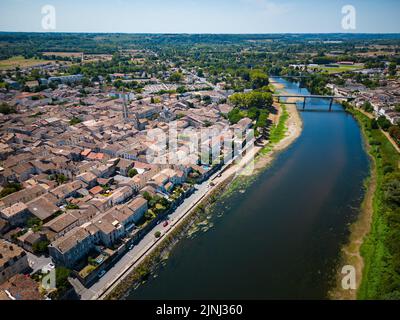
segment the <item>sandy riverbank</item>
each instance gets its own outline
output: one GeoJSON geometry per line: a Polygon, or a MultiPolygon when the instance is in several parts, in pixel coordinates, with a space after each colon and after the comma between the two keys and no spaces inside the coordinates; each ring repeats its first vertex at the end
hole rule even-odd
{"type": "Polygon", "coordinates": [[[285,87],[284,85],[280,83],[274,83],[276,82],[270,84],[274,87],[275,90],[281,90],[285,88],[285,87]]]}
{"type": "MultiPolygon", "coordinates": [[[[328,294],[328,298],[335,300],[356,300],[358,290],[361,285],[364,265],[364,261],[360,251],[365,238],[371,230],[372,220],[374,211],[373,204],[373,200],[377,185],[377,179],[376,166],[374,158],[370,156],[371,162],[370,175],[366,182],[366,190],[363,201],[360,208],[360,212],[358,218],[350,227],[350,234],[348,242],[342,249],[340,263],[336,272],[336,279],[335,286],[328,294]],[[356,290],[344,290],[341,283],[343,276],[341,273],[342,266],[346,265],[350,265],[354,267],[356,272],[356,290]]],[[[367,152],[369,152],[370,146],[367,140],[364,136],[367,152]]]]}
{"type": "MultiPolygon", "coordinates": [[[[289,147],[300,135],[302,131],[303,125],[300,115],[295,104],[285,104],[286,111],[289,117],[288,118],[285,125],[286,129],[285,137],[273,146],[271,152],[264,155],[260,155],[257,159],[255,165],[255,169],[258,170],[263,169],[272,163],[277,153],[289,147]]],[[[279,111],[280,115],[282,111],[281,105],[275,101],[274,105],[279,111]]],[[[296,102],[299,99],[295,98],[289,98],[287,102],[292,103],[296,102]]],[[[282,84],[274,85],[277,88],[283,89],[285,87],[282,84]]],[[[258,153],[263,148],[259,148],[256,152],[258,153]]],[[[279,116],[277,119],[279,120],[279,116]]],[[[277,125],[277,123],[274,124],[277,125]]]]}
{"type": "Polygon", "coordinates": [[[335,300],[357,300],[357,292],[361,284],[364,265],[364,260],[360,253],[361,247],[365,238],[370,231],[372,222],[373,210],[373,199],[376,188],[376,181],[375,164],[373,169],[371,167],[371,176],[368,181],[368,185],[363,203],[361,207],[360,214],[357,221],[350,227],[350,237],[348,243],[342,249],[341,262],[337,271],[336,278],[336,285],[328,294],[328,298],[335,300]],[[341,268],[346,265],[350,265],[354,267],[356,272],[356,290],[344,290],[341,283],[343,276],[341,273],[341,268]]]}

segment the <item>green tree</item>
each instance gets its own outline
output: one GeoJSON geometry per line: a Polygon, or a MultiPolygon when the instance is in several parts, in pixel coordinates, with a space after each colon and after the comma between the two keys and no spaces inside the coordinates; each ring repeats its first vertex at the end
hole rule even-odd
{"type": "Polygon", "coordinates": [[[70,119],[69,123],[72,127],[73,126],[82,122],[82,120],[76,117],[72,117],[74,118],[70,119]]]}
{"type": "Polygon", "coordinates": [[[245,117],[245,115],[237,108],[233,108],[228,114],[228,119],[231,124],[235,124],[241,120],[241,119],[245,117]]]}
{"type": "Polygon", "coordinates": [[[387,131],[391,125],[391,122],[384,116],[380,116],[377,121],[379,126],[385,131],[387,131]]]}
{"type": "Polygon", "coordinates": [[[75,204],[69,203],[66,207],[67,210],[72,210],[79,209],[79,206],[75,204]]]}
{"type": "Polygon", "coordinates": [[[130,169],[128,172],[128,176],[131,178],[137,175],[138,173],[138,171],[134,168],[130,169]]]}
{"type": "Polygon", "coordinates": [[[178,72],[174,72],[174,73],[170,75],[169,80],[171,82],[179,82],[181,81],[183,77],[182,73],[178,72]]]}
{"type": "Polygon", "coordinates": [[[379,127],[378,123],[376,119],[372,119],[371,122],[371,129],[379,129],[379,127]]]}
{"type": "Polygon", "coordinates": [[[47,240],[41,240],[33,244],[32,248],[35,254],[36,253],[43,253],[47,252],[48,246],[51,243],[47,240]]]}
{"type": "Polygon", "coordinates": [[[27,227],[32,229],[35,232],[37,232],[41,230],[42,222],[39,218],[35,217],[32,217],[28,219],[26,223],[27,227]]]}
{"type": "Polygon", "coordinates": [[[4,197],[15,192],[22,190],[22,188],[21,184],[13,182],[14,183],[7,183],[4,187],[0,192],[0,198],[4,197]]]}
{"type": "Polygon", "coordinates": [[[3,103],[0,104],[0,113],[7,115],[13,113],[17,112],[16,111],[15,108],[14,108],[3,102],[3,103]]]}
{"type": "Polygon", "coordinates": [[[373,112],[374,108],[373,110],[373,107],[369,101],[366,101],[362,106],[363,109],[367,112],[373,112]]]}
{"type": "Polygon", "coordinates": [[[391,62],[389,65],[388,69],[390,77],[391,76],[395,76],[397,72],[397,66],[395,62],[391,62]]]}
{"type": "Polygon", "coordinates": [[[254,107],[259,108],[266,108],[272,105],[273,101],[272,94],[268,92],[264,92],[252,91],[253,92],[243,93],[236,93],[229,97],[229,101],[234,105],[241,108],[250,108],[254,107]]]}
{"type": "Polygon", "coordinates": [[[252,70],[250,73],[250,79],[252,86],[253,89],[256,89],[261,88],[269,84],[268,75],[260,70],[252,70]]]}
{"type": "Polygon", "coordinates": [[[149,192],[145,191],[143,194],[143,197],[148,201],[150,201],[152,198],[149,192]]]}
{"type": "Polygon", "coordinates": [[[182,86],[180,86],[176,89],[177,93],[178,93],[182,94],[186,92],[187,92],[187,91],[186,87],[182,86]]]}
{"type": "Polygon", "coordinates": [[[72,271],[64,267],[57,267],[56,270],[56,285],[57,291],[62,292],[66,291],[70,286],[70,283],[68,282],[68,278],[71,272],[72,271]]]}
{"type": "Polygon", "coordinates": [[[400,128],[397,124],[397,126],[391,126],[388,131],[391,137],[395,138],[393,139],[398,143],[396,144],[400,144],[400,128]]]}

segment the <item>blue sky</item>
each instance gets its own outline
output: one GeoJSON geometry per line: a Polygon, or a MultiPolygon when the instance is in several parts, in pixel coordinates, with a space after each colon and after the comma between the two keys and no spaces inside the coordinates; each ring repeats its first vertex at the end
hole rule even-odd
{"type": "Polygon", "coordinates": [[[29,31],[42,32],[42,17],[41,8],[45,5],[53,5],[56,10],[56,32],[115,32],[138,33],[310,33],[349,32],[341,28],[341,22],[343,15],[341,11],[344,5],[353,5],[356,10],[356,29],[351,32],[370,33],[400,33],[400,0],[234,0],[0,0],[0,31],[29,31]]]}

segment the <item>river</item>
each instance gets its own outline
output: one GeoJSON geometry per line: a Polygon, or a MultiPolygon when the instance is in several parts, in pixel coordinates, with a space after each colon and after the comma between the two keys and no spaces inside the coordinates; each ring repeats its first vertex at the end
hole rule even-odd
{"type": "MultiPolygon", "coordinates": [[[[335,103],[332,112],[327,112],[329,100],[315,99],[307,102],[306,111],[300,113],[303,123],[303,133],[289,148],[279,154],[269,169],[262,172],[240,192],[232,192],[212,208],[210,222],[212,227],[206,232],[199,231],[192,237],[181,240],[173,250],[166,264],[157,268],[155,275],[135,290],[131,289],[123,299],[325,299],[331,285],[342,247],[349,235],[349,224],[355,221],[364,192],[363,183],[369,172],[369,161],[363,146],[360,128],[352,116],[344,112],[341,106],[335,103]]],[[[308,93],[307,89],[300,89],[297,85],[280,79],[288,93],[308,93]]]]}

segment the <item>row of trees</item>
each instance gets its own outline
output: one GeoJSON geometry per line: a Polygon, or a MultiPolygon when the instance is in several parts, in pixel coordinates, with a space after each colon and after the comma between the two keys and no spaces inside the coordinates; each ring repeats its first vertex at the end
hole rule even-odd
{"type": "Polygon", "coordinates": [[[244,109],[248,109],[253,107],[260,108],[266,108],[271,106],[273,102],[273,98],[271,92],[253,91],[246,93],[236,93],[229,97],[229,101],[236,107],[244,109]]]}

